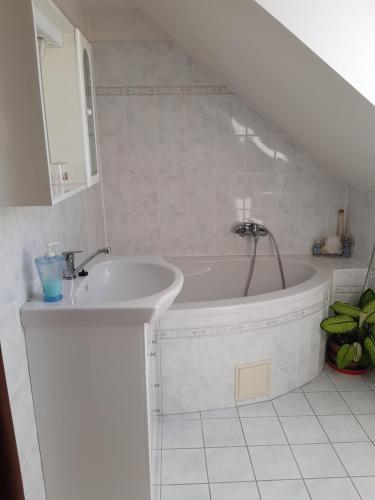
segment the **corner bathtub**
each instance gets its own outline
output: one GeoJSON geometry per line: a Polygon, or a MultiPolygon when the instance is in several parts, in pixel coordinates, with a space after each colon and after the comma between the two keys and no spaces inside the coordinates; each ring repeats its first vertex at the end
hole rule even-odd
{"type": "MultiPolygon", "coordinates": [[[[357,294],[365,272],[363,267],[352,262],[334,258],[283,257],[287,288],[281,291],[281,281],[276,258],[258,256],[248,297],[242,296],[250,263],[250,257],[178,257],[165,259],[181,269],[184,274],[184,286],[172,307],[160,320],[159,328],[162,392],[162,410],[164,414],[220,409],[272,399],[307,383],[319,374],[324,364],[326,338],[320,329],[320,322],[328,313],[328,307],[337,283],[351,283],[342,289],[352,297],[357,294]],[[254,392],[247,398],[238,393],[236,382],[236,369],[243,365],[257,365],[263,363],[267,365],[267,391],[254,392]]],[[[349,300],[347,295],[339,299],[349,300]]]]}

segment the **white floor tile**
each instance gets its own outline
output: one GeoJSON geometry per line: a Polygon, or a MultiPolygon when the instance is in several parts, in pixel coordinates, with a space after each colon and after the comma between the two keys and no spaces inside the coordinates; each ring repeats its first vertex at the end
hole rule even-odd
{"type": "Polygon", "coordinates": [[[374,500],[375,496],[375,477],[365,477],[357,478],[355,477],[351,479],[354,483],[362,499],[363,500],[374,500]]]}
{"type": "Polygon", "coordinates": [[[176,485],[162,486],[161,491],[161,500],[210,500],[210,497],[208,484],[191,484],[187,485],[176,485]]]}
{"type": "Polygon", "coordinates": [[[172,420],[183,420],[200,419],[200,413],[198,412],[190,412],[192,413],[187,413],[169,414],[163,415],[163,421],[172,420]]]}
{"type": "Polygon", "coordinates": [[[286,434],[289,444],[302,444],[323,443],[327,443],[328,440],[316,416],[299,416],[297,417],[280,417],[280,420],[286,434]]]}
{"type": "Polygon", "coordinates": [[[360,375],[349,375],[340,373],[332,369],[328,372],[326,372],[331,380],[335,386],[339,391],[357,391],[370,390],[370,387],[360,375]]]}
{"type": "Polygon", "coordinates": [[[336,415],[332,416],[320,416],[319,419],[331,442],[350,442],[367,441],[369,440],[365,433],[354,416],[350,415],[336,415]]]}
{"type": "Polygon", "coordinates": [[[282,481],[270,481],[258,482],[262,500],[310,500],[309,496],[303,481],[301,480],[286,480],[282,481]]]}
{"type": "Polygon", "coordinates": [[[349,409],[338,393],[320,392],[314,393],[307,393],[306,396],[312,407],[314,411],[317,415],[328,415],[349,414],[351,413],[349,409]]]}
{"type": "Polygon", "coordinates": [[[375,415],[357,415],[357,418],[359,422],[362,426],[365,431],[368,435],[371,440],[375,441],[375,415]]]}
{"type": "Polygon", "coordinates": [[[218,484],[214,483],[210,484],[211,496],[211,500],[260,500],[259,494],[255,483],[224,483],[218,484]]]}
{"type": "Polygon", "coordinates": [[[201,417],[204,418],[237,418],[238,416],[237,409],[235,408],[225,408],[227,409],[210,410],[201,412],[201,417]]]}
{"type": "Polygon", "coordinates": [[[185,448],[199,448],[203,447],[203,441],[201,425],[201,420],[169,420],[163,422],[162,443],[162,449],[185,448]]]}
{"type": "Polygon", "coordinates": [[[259,403],[243,406],[239,406],[238,409],[240,417],[259,417],[276,416],[276,413],[272,404],[269,400],[268,402],[259,403]]]}
{"type": "Polygon", "coordinates": [[[208,482],[206,470],[205,456],[203,449],[184,449],[180,450],[164,450],[162,453],[162,485],[173,484],[206,483],[208,482]]]}
{"type": "Polygon", "coordinates": [[[337,390],[325,372],[322,372],[319,376],[304,386],[303,387],[303,391],[306,392],[317,392],[328,391],[333,392],[337,390]]]}
{"type": "Polygon", "coordinates": [[[239,418],[234,419],[228,418],[226,419],[208,419],[202,420],[204,437],[204,442],[206,447],[245,446],[244,436],[243,436],[239,418]]]}
{"type": "Polygon", "coordinates": [[[311,444],[309,445],[292,445],[292,449],[296,460],[304,478],[344,477],[347,475],[338,458],[331,444],[311,444]]]}
{"type": "Polygon", "coordinates": [[[364,391],[357,391],[355,392],[342,392],[341,394],[345,401],[352,411],[356,414],[375,414],[375,394],[371,391],[366,392],[364,391]]]}
{"type": "MultiPolygon", "coordinates": [[[[334,446],[349,475],[354,476],[371,476],[375,475],[375,446],[370,442],[366,443],[335,443],[334,446]]],[[[375,492],[374,497],[375,499],[375,492]]]]}
{"type": "Polygon", "coordinates": [[[288,445],[279,445],[277,446],[263,446],[249,447],[250,454],[255,474],[257,480],[295,479],[301,478],[298,468],[288,445]]]}
{"type": "Polygon", "coordinates": [[[362,376],[362,377],[370,387],[373,390],[375,390],[375,372],[372,370],[368,370],[368,372],[362,376]]]}
{"type": "Polygon", "coordinates": [[[219,482],[231,482],[250,481],[255,480],[250,462],[248,451],[246,447],[227,447],[225,448],[210,448],[206,449],[206,456],[209,481],[214,483],[219,482]]]}
{"type": "Polygon", "coordinates": [[[349,478],[329,478],[325,479],[314,479],[306,481],[307,486],[313,500],[360,500],[360,498],[349,478]]]}
{"type": "Polygon", "coordinates": [[[313,412],[304,394],[302,393],[288,393],[278,398],[273,401],[276,411],[279,416],[296,416],[313,415],[313,412]]]}
{"type": "Polygon", "coordinates": [[[241,419],[246,441],[248,445],[270,445],[287,444],[287,442],[283,430],[277,417],[255,417],[251,418],[243,418],[241,419]]]}

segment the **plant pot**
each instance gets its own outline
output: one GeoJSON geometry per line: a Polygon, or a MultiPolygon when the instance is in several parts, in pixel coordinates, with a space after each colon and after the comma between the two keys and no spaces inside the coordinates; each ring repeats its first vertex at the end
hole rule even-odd
{"type": "Polygon", "coordinates": [[[359,362],[352,362],[344,368],[338,368],[336,362],[337,354],[341,346],[335,339],[333,335],[328,337],[326,358],[327,362],[331,367],[340,372],[351,375],[360,375],[365,373],[369,368],[361,366],[359,362]]]}

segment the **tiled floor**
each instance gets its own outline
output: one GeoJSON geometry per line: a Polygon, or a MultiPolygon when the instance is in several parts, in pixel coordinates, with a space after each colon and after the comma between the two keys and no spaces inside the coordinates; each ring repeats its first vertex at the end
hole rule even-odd
{"type": "Polygon", "coordinates": [[[353,377],[342,375],[327,367],[319,377],[302,388],[270,402],[232,409],[177,415],[170,415],[163,418],[160,483],[156,490],[163,500],[375,500],[375,373],[360,377],[353,377]]]}

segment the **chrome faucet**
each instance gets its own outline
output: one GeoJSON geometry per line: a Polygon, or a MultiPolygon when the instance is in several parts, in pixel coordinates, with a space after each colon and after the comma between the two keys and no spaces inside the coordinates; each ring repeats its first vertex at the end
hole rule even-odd
{"type": "MultiPolygon", "coordinates": [[[[75,267],[75,253],[82,253],[82,250],[70,251],[65,251],[61,254],[65,257],[65,267],[63,275],[63,279],[72,279],[76,278],[79,273],[83,271],[85,266],[93,259],[98,255],[103,254],[111,254],[111,247],[106,247],[96,251],[85,259],[81,264],[75,267]]],[[[83,276],[85,276],[89,273],[84,272],[83,276]]]]}
{"type": "Polygon", "coordinates": [[[270,231],[266,227],[261,224],[254,222],[244,222],[234,227],[234,232],[239,235],[243,237],[248,236],[253,236],[257,241],[261,237],[268,235],[270,231]]]}

